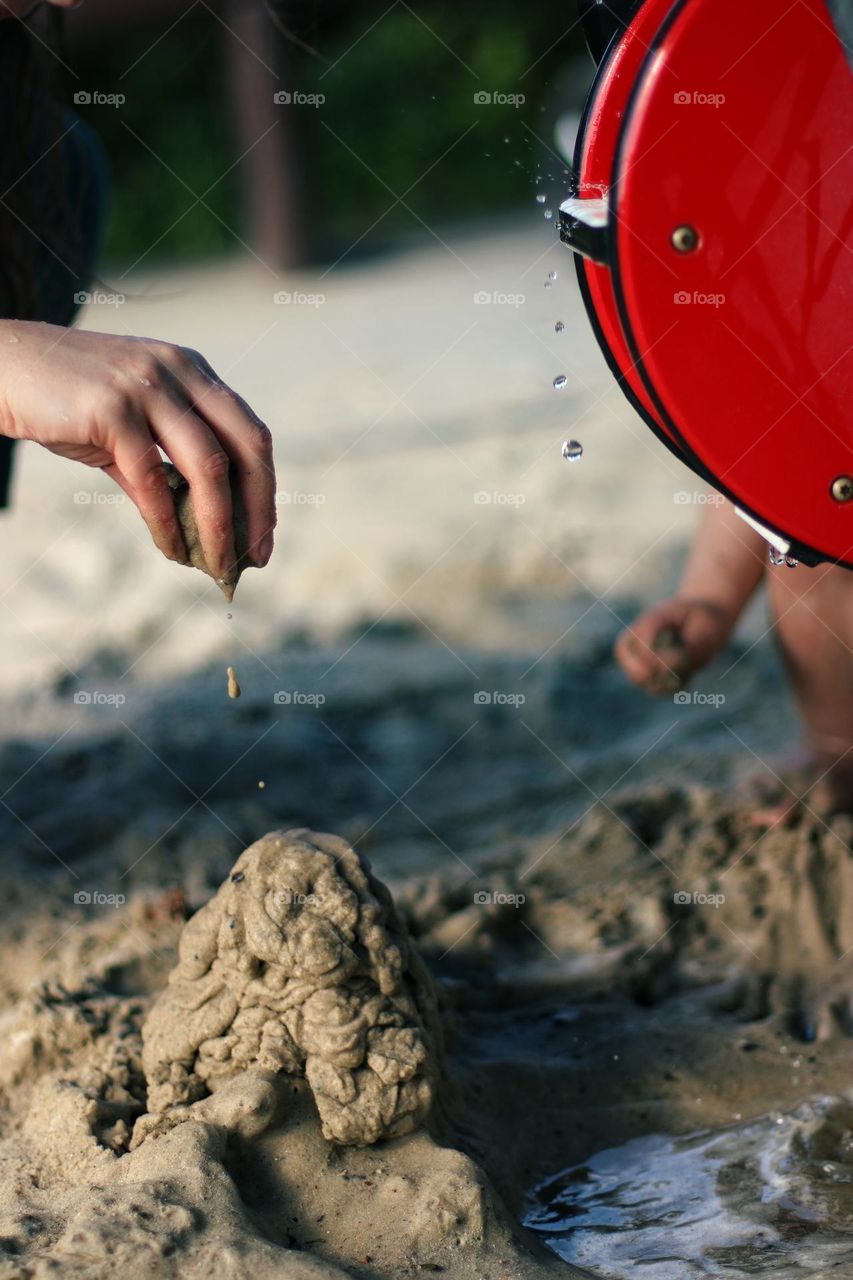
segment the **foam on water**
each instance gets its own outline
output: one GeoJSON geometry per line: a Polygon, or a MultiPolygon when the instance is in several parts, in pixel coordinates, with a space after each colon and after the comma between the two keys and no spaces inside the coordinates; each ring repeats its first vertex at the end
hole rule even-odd
{"type": "Polygon", "coordinates": [[[786,1115],[774,1114],[720,1131],[677,1138],[659,1135],[646,1136],[601,1152],[541,1184],[533,1194],[524,1223],[546,1236],[546,1243],[563,1259],[607,1279],[692,1280],[699,1277],[771,1277],[775,1280],[800,1280],[804,1277],[853,1276],[853,1104],[840,1099],[820,1099],[786,1115]]]}

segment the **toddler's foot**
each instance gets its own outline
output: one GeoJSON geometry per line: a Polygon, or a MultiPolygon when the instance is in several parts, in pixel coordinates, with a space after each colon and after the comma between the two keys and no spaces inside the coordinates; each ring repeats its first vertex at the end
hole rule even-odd
{"type": "Polygon", "coordinates": [[[794,827],[802,817],[815,817],[823,821],[839,813],[853,813],[853,750],[832,750],[831,743],[814,744],[810,750],[801,752],[797,759],[789,762],[775,774],[752,779],[749,785],[748,803],[755,806],[750,819],[757,828],[794,827]]]}

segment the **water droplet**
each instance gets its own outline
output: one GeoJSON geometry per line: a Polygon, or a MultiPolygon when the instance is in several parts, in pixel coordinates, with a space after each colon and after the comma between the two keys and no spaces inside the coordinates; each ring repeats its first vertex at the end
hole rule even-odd
{"type": "Polygon", "coordinates": [[[553,210],[550,208],[546,208],[544,211],[544,218],[547,220],[551,220],[553,217],[553,210]]]}
{"type": "Polygon", "coordinates": [[[563,374],[559,374],[553,380],[553,386],[555,390],[561,390],[566,387],[568,380],[567,375],[563,374]]]}
{"type": "Polygon", "coordinates": [[[555,333],[559,334],[563,332],[565,327],[564,322],[560,321],[557,321],[554,327],[555,333]]]}
{"type": "Polygon", "coordinates": [[[143,377],[139,377],[139,381],[141,385],[148,387],[152,385],[149,379],[143,377]]]}
{"type": "Polygon", "coordinates": [[[9,343],[14,344],[19,343],[19,338],[15,335],[10,335],[8,339],[9,343]]]}
{"type": "Polygon", "coordinates": [[[783,565],[785,561],[785,557],[783,553],[777,551],[775,547],[770,546],[769,551],[769,558],[770,564],[777,567],[783,565]]]}
{"type": "Polygon", "coordinates": [[[582,458],[583,452],[583,446],[577,440],[568,440],[563,443],[561,452],[564,459],[571,463],[577,462],[582,458]]]}
{"type": "Polygon", "coordinates": [[[510,140],[509,136],[505,136],[503,140],[505,144],[509,144],[510,140]]]}
{"type": "MultiPolygon", "coordinates": [[[[544,204],[547,198],[546,194],[542,192],[536,194],[536,202],[540,204],[544,204]]],[[[536,181],[540,181],[539,177],[536,181]]]]}
{"type": "Polygon", "coordinates": [[[791,555],[785,555],[785,562],[786,566],[790,568],[794,568],[798,567],[799,563],[798,559],[791,555]]]}
{"type": "Polygon", "coordinates": [[[553,281],[557,279],[557,271],[550,271],[548,274],[548,278],[553,281]]]}
{"type": "Polygon", "coordinates": [[[226,614],[226,618],[230,621],[233,617],[233,614],[229,612],[229,613],[226,614]]]}
{"type": "Polygon", "coordinates": [[[549,289],[553,288],[553,281],[549,279],[544,281],[544,288],[549,289]]]}
{"type": "Polygon", "coordinates": [[[258,789],[265,789],[265,781],[259,781],[258,784],[258,789]]]}

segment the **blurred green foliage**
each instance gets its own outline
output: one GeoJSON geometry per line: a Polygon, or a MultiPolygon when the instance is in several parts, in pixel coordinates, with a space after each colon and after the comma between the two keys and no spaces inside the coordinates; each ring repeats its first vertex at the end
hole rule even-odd
{"type": "MultiPolygon", "coordinates": [[[[320,53],[315,58],[288,44],[280,87],[326,95],[322,107],[295,106],[301,154],[299,180],[305,193],[312,250],[318,258],[334,258],[361,237],[357,251],[376,251],[391,237],[458,218],[486,214],[530,200],[537,163],[558,167],[535,135],[548,141],[550,126],[544,105],[550,80],[582,47],[572,8],[549,0],[537,6],[520,6],[512,0],[494,0],[487,8],[433,0],[410,7],[401,0],[393,7],[331,4],[306,29],[292,24],[320,53]],[[476,103],[476,93],[525,95],[522,105],[476,103]]],[[[169,23],[165,18],[88,42],[75,59],[82,85],[127,95],[123,108],[82,108],[105,141],[114,185],[106,256],[113,264],[206,256],[234,247],[246,233],[241,192],[245,175],[240,165],[227,172],[239,153],[229,115],[222,24],[201,5],[157,42],[169,23]]]]}
{"type": "Polygon", "coordinates": [[[79,86],[109,94],[125,94],[126,102],[118,109],[104,105],[76,108],[99,134],[106,148],[111,178],[110,214],[105,255],[109,261],[132,265],[142,254],[147,265],[162,259],[207,256],[233,246],[234,238],[228,227],[239,227],[239,181],[236,172],[219,181],[232,160],[233,142],[229,130],[223,84],[221,27],[200,8],[151,49],[151,45],[169,22],[123,29],[120,42],[113,33],[86,45],[73,58],[79,86]],[[204,205],[195,199],[204,193],[204,205]]]}

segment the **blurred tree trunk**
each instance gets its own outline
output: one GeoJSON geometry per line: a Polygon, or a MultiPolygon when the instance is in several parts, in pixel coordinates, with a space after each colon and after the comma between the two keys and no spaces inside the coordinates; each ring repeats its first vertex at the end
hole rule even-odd
{"type": "Polygon", "coordinates": [[[228,91],[237,152],[245,179],[242,183],[250,248],[270,267],[277,271],[301,265],[308,254],[298,131],[300,111],[276,104],[273,95],[282,88],[299,88],[288,80],[289,51],[279,35],[262,0],[227,0],[222,9],[224,50],[228,79],[228,91]]]}

